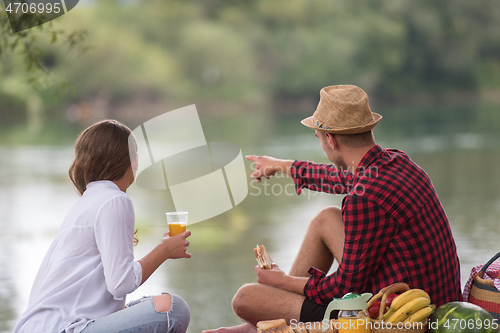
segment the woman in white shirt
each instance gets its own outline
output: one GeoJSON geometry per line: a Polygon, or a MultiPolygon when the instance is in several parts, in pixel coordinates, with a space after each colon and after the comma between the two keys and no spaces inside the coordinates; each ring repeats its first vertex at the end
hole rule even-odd
{"type": "Polygon", "coordinates": [[[69,171],[70,178],[81,196],[67,214],[55,239],[51,245],[40,267],[30,294],[28,307],[17,323],[14,333],[45,333],[178,332],[185,332],[189,323],[190,315],[189,307],[178,295],[165,294],[143,298],[125,305],[125,297],[141,285],[166,259],[190,258],[190,254],[186,252],[190,230],[171,238],[167,233],[158,245],[142,259],[134,261],[133,247],[136,240],[134,232],[135,217],[132,202],[125,192],[133,182],[137,165],[137,145],[130,129],[117,121],[105,120],[90,126],[77,139],[75,147],[75,159],[69,171]],[[131,144],[129,154],[129,135],[131,144]]]}

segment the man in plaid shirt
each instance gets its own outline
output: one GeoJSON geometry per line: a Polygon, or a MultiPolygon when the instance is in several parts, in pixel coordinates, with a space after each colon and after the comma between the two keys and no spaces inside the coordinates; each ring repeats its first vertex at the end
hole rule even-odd
{"type": "Polygon", "coordinates": [[[298,255],[287,276],[275,263],[270,271],[255,267],[259,283],[242,286],[233,299],[233,309],[247,324],[221,330],[252,332],[257,321],[284,318],[290,323],[294,321],[321,321],[330,301],[349,292],[370,292],[375,294],[383,287],[398,282],[405,282],[412,288],[418,288],[426,290],[436,306],[461,299],[459,263],[456,247],[446,215],[431,181],[425,172],[402,151],[382,148],[374,142],[372,129],[383,118],[370,110],[366,93],[355,85],[324,87],[320,93],[320,101],[314,115],[301,121],[304,125],[314,129],[325,155],[334,165],[300,161],[280,160],[265,156],[246,156],[257,165],[252,177],[258,180],[282,172],[292,177],[298,194],[304,188],[336,194],[346,194],[340,207],[326,207],[312,220],[298,255]],[[335,258],[339,263],[338,269],[328,276],[323,272],[328,272],[335,258]]]}

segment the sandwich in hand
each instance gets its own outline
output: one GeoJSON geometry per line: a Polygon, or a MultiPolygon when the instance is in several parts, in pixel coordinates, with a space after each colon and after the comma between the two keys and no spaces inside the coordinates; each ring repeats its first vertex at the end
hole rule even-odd
{"type": "Polygon", "coordinates": [[[257,245],[257,246],[254,250],[255,257],[258,263],[258,264],[261,269],[271,269],[273,261],[266,250],[264,246],[262,244],[261,246],[257,245]]]}

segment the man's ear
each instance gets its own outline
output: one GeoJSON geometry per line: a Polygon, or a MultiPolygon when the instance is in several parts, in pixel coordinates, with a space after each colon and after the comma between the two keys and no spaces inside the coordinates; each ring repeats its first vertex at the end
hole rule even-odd
{"type": "Polygon", "coordinates": [[[325,133],[328,145],[334,150],[338,150],[338,142],[334,134],[329,133],[325,133]]]}

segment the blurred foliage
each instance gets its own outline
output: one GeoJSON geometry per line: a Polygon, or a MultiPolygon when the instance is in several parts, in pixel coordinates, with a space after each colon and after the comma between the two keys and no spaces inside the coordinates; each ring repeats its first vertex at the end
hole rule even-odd
{"type": "MultiPolygon", "coordinates": [[[[47,43],[54,44],[58,42],[65,44],[71,49],[76,49],[79,53],[85,50],[84,40],[86,31],[83,29],[79,30],[67,31],[60,29],[54,29],[52,21],[17,33],[13,33],[10,24],[7,14],[4,7],[0,5],[1,9],[0,16],[0,58],[5,65],[0,64],[0,73],[10,77],[15,80],[19,77],[24,75],[23,79],[28,83],[36,90],[43,88],[44,90],[51,89],[58,96],[64,94],[67,88],[67,83],[57,80],[51,75],[50,70],[52,63],[52,55],[47,53],[44,47],[47,43]],[[22,64],[23,72],[16,72],[17,67],[22,64]]],[[[25,97],[25,92],[20,91],[14,95],[25,97]]],[[[12,94],[11,90],[6,92],[12,94]]],[[[1,92],[5,92],[3,88],[1,92]]]]}
{"type": "Polygon", "coordinates": [[[462,0],[440,1],[385,0],[373,1],[351,0],[206,0],[202,1],[186,0],[99,0],[89,3],[81,4],[69,13],[46,25],[11,36],[2,12],[0,44],[13,52],[0,52],[0,116],[4,121],[25,119],[30,112],[11,112],[28,109],[27,102],[32,94],[29,77],[42,78],[46,74],[59,83],[70,82],[72,89],[56,102],[51,97],[51,85],[42,83],[38,93],[43,106],[42,119],[51,116],[60,118],[71,104],[81,109],[93,108],[97,102],[117,112],[105,115],[120,118],[120,105],[130,106],[135,98],[174,108],[193,103],[215,103],[212,111],[238,108],[238,112],[251,112],[263,113],[272,118],[269,111],[291,112],[304,106],[301,101],[308,100],[307,109],[316,102],[320,88],[332,84],[352,83],[363,87],[370,95],[383,101],[406,101],[407,96],[416,96],[415,102],[431,100],[436,93],[499,91],[500,85],[500,4],[497,0],[462,0]],[[69,34],[86,30],[87,51],[68,52],[68,42],[52,42],[64,33],[69,44],[80,45],[84,33],[69,34]]]}

